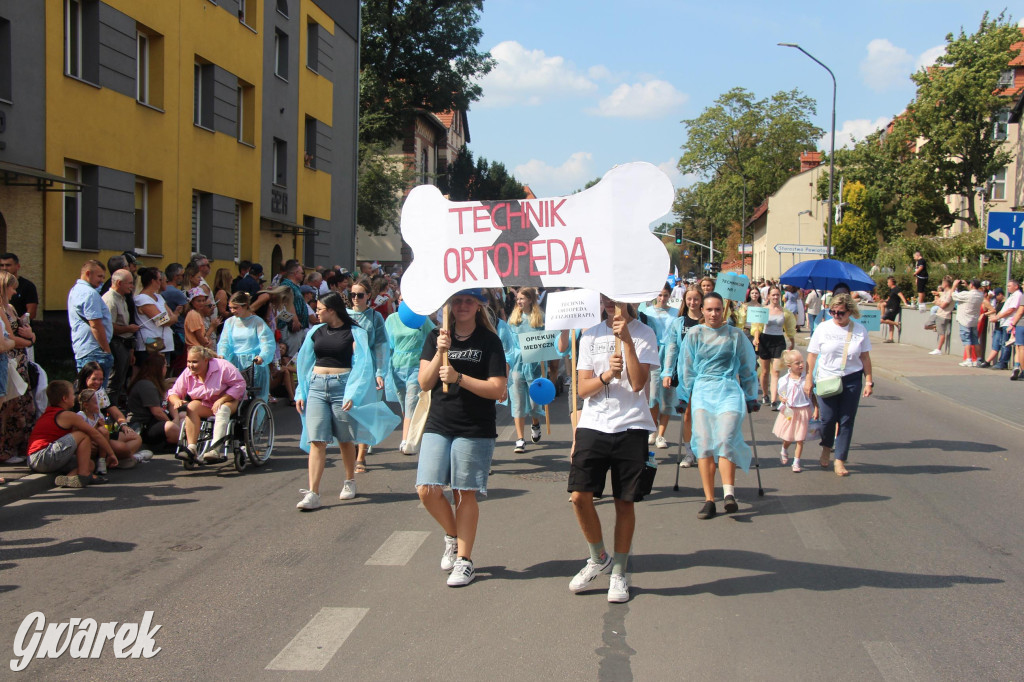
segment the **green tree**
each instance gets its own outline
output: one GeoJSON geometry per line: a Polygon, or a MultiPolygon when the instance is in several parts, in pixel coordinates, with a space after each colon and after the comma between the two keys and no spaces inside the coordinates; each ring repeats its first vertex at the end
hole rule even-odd
{"type": "Polygon", "coordinates": [[[691,202],[699,205],[703,216],[714,226],[716,239],[727,237],[730,223],[739,223],[743,211],[743,198],[746,193],[746,218],[771,194],[775,192],[799,167],[799,156],[802,151],[815,148],[823,131],[809,121],[816,112],[815,101],[796,90],[778,92],[768,98],[757,100],[754,94],[742,88],[734,88],[720,96],[696,118],[682,121],[687,131],[687,140],[682,146],[683,153],[677,165],[683,174],[698,174],[701,182],[677,194],[675,210],[680,214],[691,202]]]}
{"type": "Polygon", "coordinates": [[[413,174],[411,170],[404,167],[401,162],[389,153],[389,147],[381,143],[372,144],[360,141],[358,149],[358,165],[359,182],[357,196],[357,208],[358,224],[369,233],[375,235],[383,235],[398,224],[400,216],[399,202],[402,191],[408,184],[413,174]]]}
{"type": "Polygon", "coordinates": [[[996,121],[1012,104],[1007,86],[1000,84],[1000,75],[1016,55],[1010,52],[1011,45],[1021,40],[1021,31],[1003,14],[992,20],[986,11],[976,33],[947,34],[945,52],[932,68],[921,70],[911,76],[917,87],[916,99],[908,108],[907,117],[915,134],[925,139],[918,152],[929,168],[934,181],[945,195],[959,195],[965,199],[968,207],[967,215],[947,210],[947,223],[957,220],[974,229],[980,225],[976,189],[1008,164],[1011,154],[1004,147],[1005,141],[994,134],[996,121]]]}
{"type": "Polygon", "coordinates": [[[870,263],[874,259],[879,247],[875,228],[866,213],[867,188],[860,182],[845,183],[842,200],[845,204],[842,221],[834,227],[833,242],[837,258],[863,265],[870,263]]]}

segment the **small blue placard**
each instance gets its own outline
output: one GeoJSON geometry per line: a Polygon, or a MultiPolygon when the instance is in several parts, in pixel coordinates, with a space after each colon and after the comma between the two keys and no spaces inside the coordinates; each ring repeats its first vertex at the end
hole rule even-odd
{"type": "Polygon", "coordinates": [[[767,324],[769,316],[768,309],[764,307],[755,307],[747,306],[746,322],[749,324],[767,324]]]}
{"type": "Polygon", "coordinates": [[[863,308],[860,308],[860,315],[859,322],[865,327],[868,332],[875,332],[880,331],[880,326],[881,312],[879,309],[863,308]]]}
{"type": "Polygon", "coordinates": [[[722,296],[724,300],[738,301],[745,301],[750,279],[747,276],[724,272],[719,274],[714,291],[722,296]]]}

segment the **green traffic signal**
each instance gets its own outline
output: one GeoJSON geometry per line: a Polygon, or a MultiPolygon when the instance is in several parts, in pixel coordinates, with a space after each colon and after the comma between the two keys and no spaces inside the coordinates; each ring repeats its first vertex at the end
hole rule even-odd
{"type": "Polygon", "coordinates": [[[682,232],[682,228],[677,227],[675,230],[675,245],[681,245],[683,242],[682,232]]]}

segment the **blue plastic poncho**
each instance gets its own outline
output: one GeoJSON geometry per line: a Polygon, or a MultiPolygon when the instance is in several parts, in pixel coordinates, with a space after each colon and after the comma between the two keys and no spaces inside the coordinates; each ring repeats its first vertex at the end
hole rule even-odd
{"type": "Polygon", "coordinates": [[[367,343],[371,353],[370,359],[373,364],[374,377],[385,378],[389,371],[390,363],[389,345],[383,317],[375,310],[368,308],[360,313],[352,309],[347,310],[348,314],[357,325],[364,330],[367,336],[367,343]]]}
{"type": "MultiPolygon", "coordinates": [[[[658,343],[659,360],[663,369],[667,366],[667,344],[669,340],[672,326],[676,319],[674,311],[666,308],[660,308],[656,306],[647,306],[644,312],[647,320],[647,324],[655,333],[658,343]]],[[[649,404],[651,408],[658,407],[662,412],[666,412],[675,406],[672,398],[673,392],[671,388],[664,388],[661,381],[664,370],[660,373],[656,372],[651,373],[649,393],[649,404]]]]}
{"type": "MultiPolygon", "coordinates": [[[[366,332],[356,325],[351,328],[355,345],[352,364],[343,400],[352,401],[353,405],[349,412],[351,418],[354,442],[375,445],[384,440],[401,422],[401,418],[396,415],[382,402],[378,401],[373,362],[366,332]]],[[[311,328],[307,334],[296,360],[298,383],[295,393],[295,399],[305,401],[315,361],[313,346],[313,333],[324,325],[320,324],[311,328]]],[[[300,448],[308,453],[309,445],[305,415],[303,413],[300,448]]]]}
{"type": "Polygon", "coordinates": [[[221,332],[217,347],[218,355],[230,362],[240,370],[247,369],[258,355],[263,363],[255,367],[255,383],[253,387],[258,397],[266,401],[269,396],[269,363],[274,360],[276,349],[274,336],[268,325],[256,315],[250,315],[245,319],[235,316],[227,319],[221,332]]]}
{"type": "Polygon", "coordinates": [[[435,327],[429,318],[425,319],[421,327],[417,329],[413,329],[404,324],[398,314],[392,314],[385,321],[386,336],[390,353],[390,365],[385,381],[385,396],[388,401],[401,403],[399,388],[404,392],[405,387],[417,381],[421,352],[427,336],[435,327]]]}
{"type": "Polygon", "coordinates": [[[714,329],[703,324],[691,328],[685,336],[680,349],[680,383],[678,389],[679,398],[690,404],[693,423],[691,447],[697,457],[714,457],[716,462],[723,456],[747,472],[753,454],[742,436],[743,421],[746,415],[746,402],[756,400],[757,393],[756,356],[751,344],[740,329],[727,325],[714,329]]]}
{"type": "Polygon", "coordinates": [[[510,363],[508,390],[513,417],[523,417],[540,418],[544,416],[544,408],[533,402],[528,393],[528,386],[535,380],[543,376],[542,362],[524,363],[522,360],[518,334],[539,331],[543,331],[543,325],[537,329],[530,325],[529,315],[523,314],[518,325],[508,324],[515,342],[515,364],[510,363]]]}

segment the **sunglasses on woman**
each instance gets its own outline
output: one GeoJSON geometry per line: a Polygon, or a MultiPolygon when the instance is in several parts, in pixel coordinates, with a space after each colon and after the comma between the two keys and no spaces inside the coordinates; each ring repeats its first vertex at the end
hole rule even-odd
{"type": "Polygon", "coordinates": [[[848,311],[844,310],[830,310],[829,312],[833,317],[837,317],[844,316],[848,314],[848,311]]]}
{"type": "Polygon", "coordinates": [[[352,292],[350,294],[352,298],[358,299],[366,297],[366,293],[360,293],[352,292]]]}

